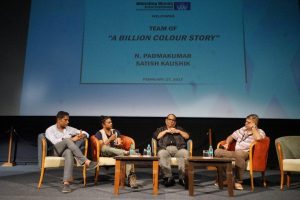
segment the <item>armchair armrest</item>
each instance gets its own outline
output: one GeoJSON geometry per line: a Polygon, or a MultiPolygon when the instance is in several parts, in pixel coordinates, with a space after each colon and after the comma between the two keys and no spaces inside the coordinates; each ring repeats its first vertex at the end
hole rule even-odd
{"type": "Polygon", "coordinates": [[[39,167],[43,167],[42,166],[45,160],[45,158],[47,155],[47,142],[45,136],[45,134],[44,133],[40,133],[38,136],[38,161],[39,167]]]}
{"type": "Polygon", "coordinates": [[[153,156],[157,156],[157,140],[153,138],[152,137],[151,142],[153,156]]]}
{"type": "Polygon", "coordinates": [[[102,140],[98,140],[93,134],[90,138],[91,146],[92,157],[93,161],[98,161],[99,157],[101,154],[101,150],[103,143],[103,141],[102,140]]]}
{"type": "Polygon", "coordinates": [[[217,145],[217,149],[221,148],[221,146],[223,146],[226,142],[227,141],[224,140],[220,141],[217,145]]]}
{"type": "Polygon", "coordinates": [[[276,143],[278,159],[279,163],[280,170],[283,171],[283,155],[282,148],[279,142],[277,143],[276,143]]]}
{"type": "Polygon", "coordinates": [[[187,150],[189,151],[189,155],[192,156],[193,150],[193,142],[190,138],[187,142],[187,150]]]}
{"type": "Polygon", "coordinates": [[[84,152],[83,150],[85,157],[87,157],[88,149],[88,138],[83,139],[85,140],[84,143],[84,152]]]}
{"type": "MultiPolygon", "coordinates": [[[[234,151],[235,149],[235,147],[236,141],[232,141],[234,142],[230,143],[227,150],[230,151],[234,151]]],[[[220,141],[217,145],[217,149],[221,148],[221,145],[222,147],[225,143],[226,145],[226,140],[224,140],[220,141]]]]}
{"type": "Polygon", "coordinates": [[[250,166],[252,166],[253,170],[256,171],[264,171],[266,170],[268,155],[269,145],[270,141],[269,137],[264,138],[264,139],[252,142],[250,146],[249,156],[250,166]]]}
{"type": "Polygon", "coordinates": [[[132,143],[135,149],[135,143],[134,139],[128,136],[122,135],[120,135],[120,137],[122,141],[123,144],[122,145],[123,149],[129,151],[131,147],[132,143]]]}

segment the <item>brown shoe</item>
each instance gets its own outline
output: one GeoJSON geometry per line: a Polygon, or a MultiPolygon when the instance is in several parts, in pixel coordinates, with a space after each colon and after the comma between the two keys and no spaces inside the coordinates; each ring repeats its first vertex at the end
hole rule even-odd
{"type": "Polygon", "coordinates": [[[136,175],[134,173],[130,173],[128,177],[128,186],[132,188],[133,189],[137,189],[138,187],[137,183],[136,182],[136,175]]]}
{"type": "Polygon", "coordinates": [[[91,161],[88,167],[87,168],[88,172],[90,170],[92,170],[99,166],[100,163],[98,162],[91,161]]]}
{"type": "MultiPolygon", "coordinates": [[[[223,183],[223,187],[227,187],[228,185],[227,180],[224,180],[223,183]]],[[[216,181],[214,185],[218,187],[219,185],[218,186],[218,181],[216,181]]]]}
{"type": "Polygon", "coordinates": [[[72,191],[69,184],[64,184],[62,189],[62,193],[68,193],[72,192],[72,191]]]}

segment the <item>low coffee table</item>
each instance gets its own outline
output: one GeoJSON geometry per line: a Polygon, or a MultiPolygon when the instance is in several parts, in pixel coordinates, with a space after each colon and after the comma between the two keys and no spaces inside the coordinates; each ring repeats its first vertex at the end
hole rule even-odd
{"type": "MultiPolygon", "coordinates": [[[[233,182],[232,161],[236,160],[233,158],[216,158],[218,157],[210,158],[205,158],[201,156],[194,156],[187,159],[186,168],[185,166],[186,171],[186,175],[188,179],[188,183],[189,195],[192,196],[194,195],[194,168],[197,167],[202,167],[213,166],[217,168],[219,175],[222,167],[226,167],[226,172],[228,187],[228,192],[229,196],[233,196],[234,195],[233,190],[233,182]]],[[[218,182],[219,188],[223,189],[223,182],[222,177],[218,176],[218,182]]]]}
{"type": "Polygon", "coordinates": [[[121,185],[122,188],[124,188],[126,170],[125,169],[126,164],[132,164],[145,165],[147,166],[152,165],[153,171],[153,195],[157,195],[158,193],[158,178],[159,166],[158,162],[159,158],[155,156],[148,157],[144,156],[137,156],[139,157],[131,156],[116,156],[115,158],[116,162],[115,169],[114,191],[114,195],[119,195],[119,186],[121,185]]]}

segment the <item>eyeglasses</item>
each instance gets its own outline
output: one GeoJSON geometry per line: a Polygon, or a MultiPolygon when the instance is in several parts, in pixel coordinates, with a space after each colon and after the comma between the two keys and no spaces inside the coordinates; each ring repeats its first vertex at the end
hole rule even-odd
{"type": "Polygon", "coordinates": [[[176,122],[176,119],[172,119],[168,118],[166,119],[170,121],[176,122]]]}

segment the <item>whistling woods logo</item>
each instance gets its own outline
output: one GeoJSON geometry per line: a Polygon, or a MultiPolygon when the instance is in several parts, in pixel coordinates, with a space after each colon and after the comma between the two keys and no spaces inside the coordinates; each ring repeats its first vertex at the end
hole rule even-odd
{"type": "Polygon", "coordinates": [[[137,1],[136,4],[136,10],[173,10],[180,11],[191,10],[191,2],[170,2],[152,1],[137,1]]]}
{"type": "Polygon", "coordinates": [[[189,2],[174,2],[174,10],[191,10],[191,3],[189,2]]]}

